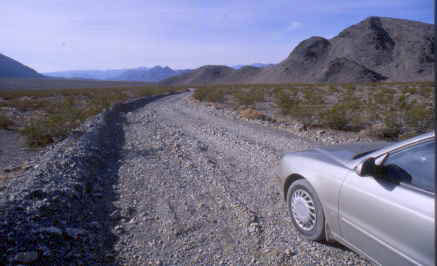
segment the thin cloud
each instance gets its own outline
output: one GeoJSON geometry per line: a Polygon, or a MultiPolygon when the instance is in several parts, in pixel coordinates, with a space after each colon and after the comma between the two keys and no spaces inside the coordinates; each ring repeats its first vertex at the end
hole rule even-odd
{"type": "Polygon", "coordinates": [[[287,28],[287,31],[293,31],[302,27],[303,24],[302,23],[297,21],[292,21],[294,22],[291,22],[287,28]]]}

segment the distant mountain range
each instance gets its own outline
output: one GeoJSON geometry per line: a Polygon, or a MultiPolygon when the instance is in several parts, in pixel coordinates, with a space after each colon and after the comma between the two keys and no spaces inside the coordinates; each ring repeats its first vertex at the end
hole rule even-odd
{"type": "Polygon", "coordinates": [[[185,74],[173,77],[162,81],[163,84],[172,85],[193,85],[243,83],[285,83],[296,82],[311,83],[328,82],[332,83],[341,82],[366,82],[389,81],[397,82],[418,81],[430,81],[434,79],[433,67],[435,54],[434,49],[435,42],[434,31],[434,25],[425,23],[407,20],[382,17],[370,17],[357,24],[350,26],[331,39],[316,36],[303,41],[296,46],[287,58],[278,64],[262,68],[248,66],[237,69],[225,66],[204,66],[185,74]]]}
{"type": "Polygon", "coordinates": [[[78,70],[64,71],[56,72],[42,73],[45,75],[51,77],[63,78],[74,79],[86,79],[107,80],[111,80],[116,77],[120,75],[126,71],[125,69],[113,69],[109,70],[78,70]]]}
{"type": "Polygon", "coordinates": [[[156,66],[151,68],[143,68],[129,69],[125,71],[115,78],[115,80],[130,81],[138,81],[155,82],[163,80],[170,77],[189,72],[192,70],[174,70],[167,66],[163,67],[159,66],[156,66]]]}
{"type": "Polygon", "coordinates": [[[118,81],[132,81],[155,82],[160,81],[170,77],[188,72],[189,70],[174,70],[167,66],[163,67],[159,66],[156,66],[151,68],[143,67],[128,69],[99,70],[81,70],[67,71],[44,73],[46,75],[50,77],[66,78],[85,79],[107,80],[118,81]]]}
{"type": "MultiPolygon", "coordinates": [[[[172,77],[182,74],[188,73],[192,71],[191,69],[182,69],[174,70],[167,66],[164,67],[160,66],[156,66],[151,68],[143,67],[128,69],[100,70],[79,70],[44,73],[46,76],[62,78],[85,79],[107,80],[120,81],[135,81],[152,82],[156,82],[172,77]]],[[[254,63],[249,66],[264,67],[270,66],[273,64],[268,64],[254,63]]],[[[235,65],[231,67],[235,69],[240,69],[246,65],[235,65]]]]}
{"type": "Polygon", "coordinates": [[[44,77],[33,69],[24,65],[17,61],[2,54],[0,54],[0,78],[39,78],[44,77]]]}

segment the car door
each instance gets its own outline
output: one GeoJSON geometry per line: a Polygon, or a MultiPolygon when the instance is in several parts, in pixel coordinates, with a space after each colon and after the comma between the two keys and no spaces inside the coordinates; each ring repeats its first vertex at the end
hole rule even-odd
{"type": "Polygon", "coordinates": [[[383,164],[381,175],[361,177],[354,172],[350,171],[342,187],[339,202],[340,213],[339,220],[341,236],[343,240],[383,265],[434,265],[434,187],[435,177],[434,173],[435,141],[426,141],[403,149],[390,152],[383,164]]]}

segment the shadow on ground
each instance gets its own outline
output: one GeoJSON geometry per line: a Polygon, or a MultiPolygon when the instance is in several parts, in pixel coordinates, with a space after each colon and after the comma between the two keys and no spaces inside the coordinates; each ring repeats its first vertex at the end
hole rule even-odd
{"type": "MultiPolygon", "coordinates": [[[[106,181],[104,187],[105,195],[96,206],[99,206],[96,213],[100,221],[106,221],[102,232],[105,236],[103,249],[100,253],[103,255],[102,262],[106,264],[117,265],[122,265],[121,262],[116,261],[117,253],[114,247],[118,239],[113,230],[123,216],[126,211],[129,216],[132,210],[121,210],[116,208],[113,204],[120,196],[114,188],[118,184],[119,180],[118,174],[122,159],[130,159],[128,158],[123,158],[123,147],[125,143],[125,135],[123,126],[126,122],[125,114],[139,109],[152,102],[169,95],[159,95],[139,99],[131,102],[116,105],[111,112],[107,112],[104,116],[104,126],[99,129],[98,139],[100,148],[106,153],[105,167],[97,174],[104,176],[106,181]]],[[[147,154],[147,151],[138,151],[139,154],[147,154]]]]}

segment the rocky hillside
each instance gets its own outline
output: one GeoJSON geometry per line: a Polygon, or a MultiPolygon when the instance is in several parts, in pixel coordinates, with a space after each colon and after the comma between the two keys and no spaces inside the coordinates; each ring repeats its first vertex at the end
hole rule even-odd
{"type": "Polygon", "coordinates": [[[207,65],[209,66],[204,66],[187,73],[170,78],[162,81],[161,83],[164,85],[197,85],[218,84],[245,83],[253,77],[257,75],[261,72],[261,68],[250,66],[245,66],[239,69],[234,69],[230,67],[221,65],[207,65]]]}
{"type": "Polygon", "coordinates": [[[211,65],[207,65],[187,73],[169,78],[169,79],[164,80],[160,83],[167,85],[192,85],[190,84],[202,85],[220,82],[220,81],[225,80],[235,72],[237,72],[232,68],[227,66],[211,65]]]}
{"type": "MultiPolygon", "coordinates": [[[[326,39],[322,37],[312,37],[299,43],[286,59],[278,64],[244,73],[231,69],[220,75],[213,75],[213,79],[199,79],[199,72],[204,73],[205,68],[200,68],[185,76],[165,81],[166,84],[175,84],[236,83],[276,83],[299,82],[311,83],[316,82],[349,82],[404,81],[433,81],[434,40],[434,25],[425,23],[407,20],[381,17],[370,17],[357,24],[347,28],[331,39],[326,39]]],[[[223,67],[209,68],[210,72],[216,72],[223,67]]]]}
{"type": "Polygon", "coordinates": [[[39,78],[44,76],[40,74],[31,68],[26,66],[15,60],[2,54],[0,54],[0,78],[39,78]]]}

